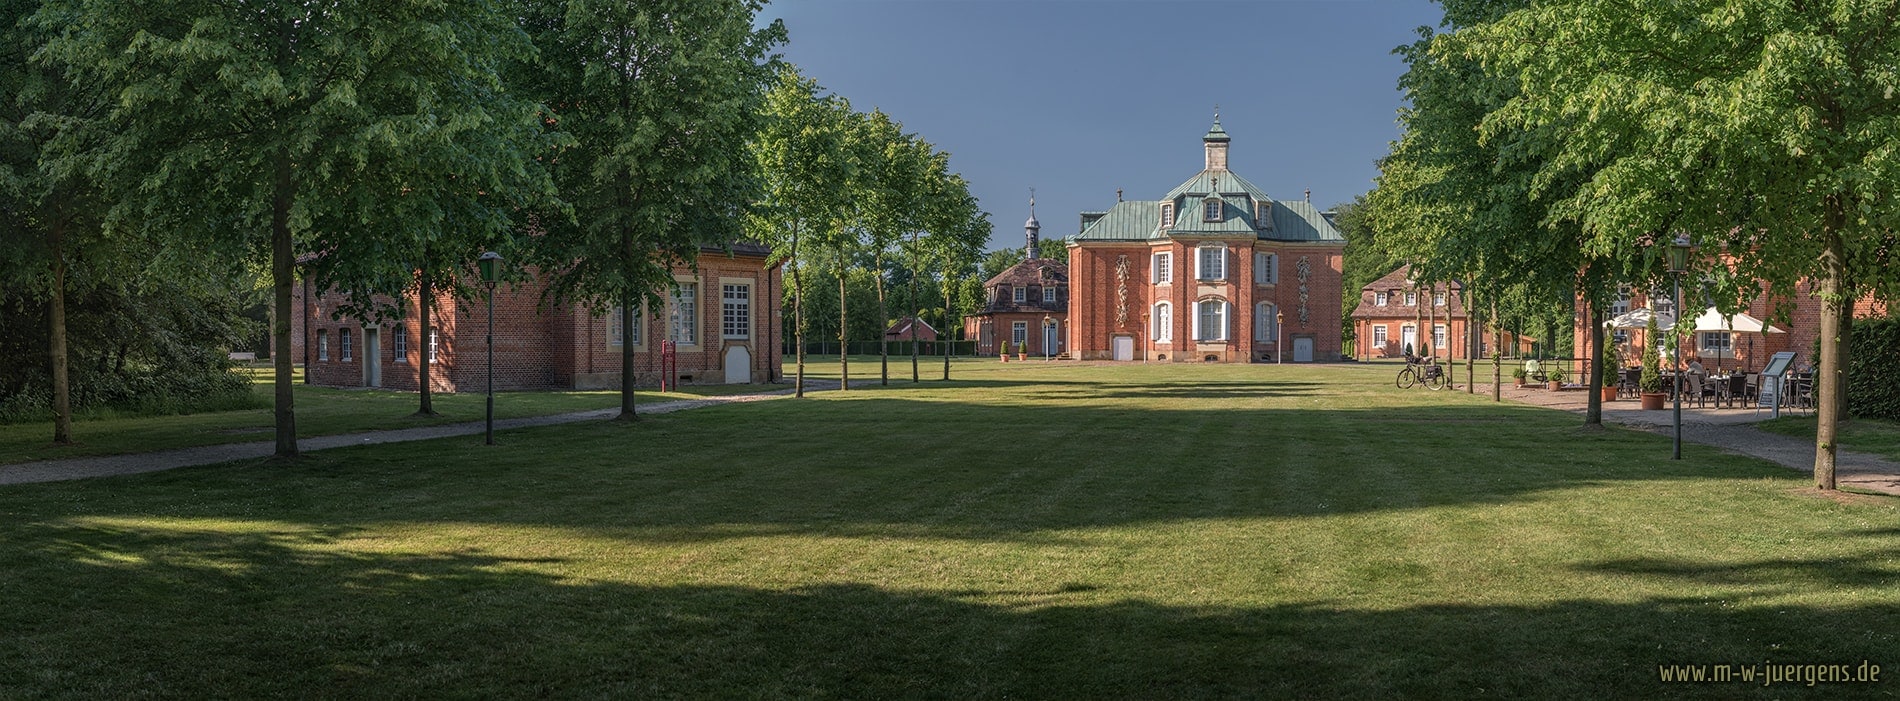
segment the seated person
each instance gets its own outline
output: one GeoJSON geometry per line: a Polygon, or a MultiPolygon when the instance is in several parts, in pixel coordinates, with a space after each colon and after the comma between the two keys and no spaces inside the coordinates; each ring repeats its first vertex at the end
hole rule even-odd
{"type": "Polygon", "coordinates": [[[1529,359],[1525,361],[1523,368],[1527,376],[1532,377],[1538,376],[1542,369],[1539,361],[1535,359],[1529,359]]]}
{"type": "Polygon", "coordinates": [[[1697,360],[1692,360],[1688,365],[1688,371],[1692,373],[1701,374],[1705,374],[1704,366],[1697,360]]]}

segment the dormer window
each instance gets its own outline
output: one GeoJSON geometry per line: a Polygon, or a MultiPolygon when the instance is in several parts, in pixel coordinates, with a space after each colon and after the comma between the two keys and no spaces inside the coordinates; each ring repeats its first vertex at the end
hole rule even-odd
{"type": "Polygon", "coordinates": [[[1160,226],[1163,228],[1171,228],[1174,224],[1174,205],[1171,203],[1165,203],[1161,205],[1161,222],[1160,226]]]}
{"type": "Polygon", "coordinates": [[[1254,216],[1257,228],[1264,229],[1271,229],[1271,203],[1264,201],[1256,201],[1254,204],[1255,211],[1254,216]]]}
{"type": "Polygon", "coordinates": [[[1390,297],[1390,292],[1380,291],[1375,293],[1375,306],[1383,307],[1388,305],[1390,297]]]}
{"type": "Polygon", "coordinates": [[[1013,302],[1020,304],[1026,302],[1027,296],[1027,286],[1018,286],[1014,288],[1013,302]]]}
{"type": "Polygon", "coordinates": [[[1203,222],[1222,222],[1223,204],[1219,198],[1210,196],[1203,204],[1203,222]]]}

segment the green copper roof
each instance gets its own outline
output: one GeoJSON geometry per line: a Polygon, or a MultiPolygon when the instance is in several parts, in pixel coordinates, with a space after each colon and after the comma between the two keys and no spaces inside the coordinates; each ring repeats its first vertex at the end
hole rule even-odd
{"type": "Polygon", "coordinates": [[[1246,198],[1229,195],[1222,198],[1228,209],[1222,222],[1201,222],[1201,198],[1187,198],[1188,208],[1177,212],[1175,228],[1165,231],[1159,228],[1162,201],[1127,201],[1119,203],[1105,215],[1089,224],[1074,240],[1080,241],[1156,241],[1172,236],[1226,236],[1252,234],[1263,240],[1298,242],[1344,243],[1345,237],[1309,203],[1302,200],[1275,201],[1271,211],[1273,228],[1262,231],[1256,227],[1246,198]]]}
{"type": "Polygon", "coordinates": [[[1111,240],[1138,241],[1162,238],[1157,231],[1160,219],[1160,201],[1124,201],[1118,203],[1100,218],[1092,222],[1075,238],[1079,240],[1111,240]]]}
{"type": "Polygon", "coordinates": [[[1214,141],[1221,142],[1230,141],[1230,138],[1221,125],[1217,116],[1212,126],[1208,132],[1204,136],[1204,141],[1214,141]]]}
{"type": "Polygon", "coordinates": [[[1206,195],[1214,190],[1214,180],[1218,179],[1220,192],[1224,195],[1249,195],[1258,200],[1267,200],[1271,199],[1264,191],[1237,174],[1226,170],[1204,170],[1170,191],[1162,199],[1173,200],[1185,195],[1206,195]]]}

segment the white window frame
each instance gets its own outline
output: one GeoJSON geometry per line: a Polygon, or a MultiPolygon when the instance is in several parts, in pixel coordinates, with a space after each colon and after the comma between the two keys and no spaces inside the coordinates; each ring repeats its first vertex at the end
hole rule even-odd
{"type": "Polygon", "coordinates": [[[428,340],[428,358],[431,363],[437,362],[439,357],[438,350],[440,343],[440,334],[439,327],[430,329],[428,340]]]}
{"type": "Polygon", "coordinates": [[[1417,306],[1418,302],[1418,296],[1416,291],[1407,291],[1404,296],[1404,306],[1417,306]]]}
{"type": "Polygon", "coordinates": [[[1446,306],[1447,295],[1443,292],[1434,292],[1433,299],[1433,305],[1436,307],[1442,307],[1446,306]]]}
{"type": "Polygon", "coordinates": [[[1152,315],[1153,337],[1156,342],[1172,342],[1172,305],[1168,302],[1159,302],[1154,305],[1152,315]]]}
{"type": "Polygon", "coordinates": [[[1204,244],[1196,248],[1196,276],[1198,280],[1209,281],[1217,281],[1226,280],[1227,256],[1227,247],[1223,244],[1204,244]],[[1210,252],[1216,253],[1212,256],[1213,270],[1209,271],[1210,252]]]}
{"type": "Polygon", "coordinates": [[[722,283],[721,308],[721,338],[727,340],[749,340],[751,336],[751,285],[747,283],[722,283]]]}
{"type": "Polygon", "coordinates": [[[392,330],[392,351],[394,363],[407,363],[406,359],[408,350],[406,325],[396,325],[392,330]]]}
{"type": "Polygon", "coordinates": [[[1013,287],[1012,299],[1015,304],[1023,304],[1027,302],[1027,291],[1028,287],[1020,285],[1013,287]]]}
{"type": "Polygon", "coordinates": [[[1668,290],[1652,290],[1647,298],[1648,308],[1655,312],[1674,315],[1674,299],[1668,290]]]}
{"type": "Polygon", "coordinates": [[[1222,342],[1228,340],[1230,323],[1229,304],[1226,300],[1218,298],[1206,298],[1196,302],[1194,306],[1194,326],[1193,330],[1194,340],[1198,342],[1222,342]],[[1211,330],[1204,328],[1210,307],[1212,311],[1216,328],[1211,330]]]}
{"type": "Polygon", "coordinates": [[[1255,305],[1255,342],[1274,343],[1278,341],[1277,334],[1277,305],[1270,302],[1260,302],[1255,305]]]}
{"type": "Polygon", "coordinates": [[[1154,253],[1152,257],[1153,276],[1154,284],[1161,285],[1171,284],[1172,276],[1172,252],[1163,251],[1154,253]]]}
{"type": "Polygon", "coordinates": [[[1697,332],[1696,347],[1698,356],[1723,357],[1733,357],[1733,339],[1730,333],[1725,331],[1703,331],[1697,332]]]}
{"type": "Polygon", "coordinates": [[[1254,203],[1256,224],[1258,228],[1265,229],[1270,228],[1271,204],[1265,201],[1257,200],[1254,203]]]}
{"type": "Polygon", "coordinates": [[[1435,324],[1433,327],[1433,341],[1432,348],[1434,352],[1447,346],[1449,337],[1448,330],[1448,326],[1444,324],[1435,324]]]}
{"type": "Polygon", "coordinates": [[[1174,204],[1170,202],[1161,204],[1161,228],[1172,228],[1175,223],[1175,217],[1174,204]]]}
{"type": "Polygon", "coordinates": [[[691,280],[678,281],[670,293],[669,314],[669,339],[677,345],[698,346],[700,311],[698,306],[699,282],[691,280]]]}
{"type": "Polygon", "coordinates": [[[350,329],[339,329],[338,340],[339,338],[339,346],[340,362],[354,362],[352,335],[350,329]]]}
{"type": "Polygon", "coordinates": [[[1216,223],[1223,221],[1224,209],[1224,201],[1220,198],[1216,196],[1210,196],[1203,200],[1202,206],[1203,222],[1216,223]]]}
{"type": "Polygon", "coordinates": [[[1375,293],[1374,302],[1375,306],[1383,307],[1388,306],[1390,298],[1390,293],[1386,291],[1377,291],[1375,293]]]}
{"type": "Polygon", "coordinates": [[[1057,301],[1057,291],[1054,285],[1045,285],[1042,289],[1042,301],[1046,303],[1053,303],[1057,301]]]}
{"type": "Polygon", "coordinates": [[[319,330],[316,335],[317,337],[317,359],[320,361],[330,361],[328,337],[327,331],[319,330]]]}
{"type": "Polygon", "coordinates": [[[1613,316],[1619,316],[1631,311],[1632,305],[1631,292],[1629,286],[1624,285],[1618,287],[1617,296],[1610,304],[1609,313],[1613,316]]]}
{"type": "Polygon", "coordinates": [[[1388,326],[1383,324],[1372,325],[1372,339],[1374,346],[1382,348],[1390,343],[1390,338],[1388,326]]]}
{"type": "Polygon", "coordinates": [[[1400,335],[1398,340],[1402,352],[1406,344],[1412,345],[1411,351],[1415,354],[1419,352],[1417,327],[1412,324],[1402,324],[1400,330],[1400,335]]]}
{"type": "Polygon", "coordinates": [[[1255,258],[1254,279],[1256,284],[1266,285],[1271,284],[1277,284],[1277,254],[1264,252],[1255,252],[1255,258]]]}
{"type": "Polygon", "coordinates": [[[1028,337],[1028,321],[1013,321],[1011,328],[1011,340],[1012,346],[1020,352],[1025,352],[1026,345],[1026,341],[1028,337]]]}

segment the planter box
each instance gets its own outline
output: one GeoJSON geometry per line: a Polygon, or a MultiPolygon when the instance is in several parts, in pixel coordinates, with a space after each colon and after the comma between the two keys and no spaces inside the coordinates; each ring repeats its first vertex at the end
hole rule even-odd
{"type": "Polygon", "coordinates": [[[1608,402],[1616,400],[1617,390],[1615,386],[1606,386],[1601,389],[1601,398],[1603,402],[1608,402]]]}
{"type": "Polygon", "coordinates": [[[1663,408],[1668,395],[1665,393],[1642,393],[1640,396],[1640,408],[1646,410],[1659,410],[1663,408]]]}

